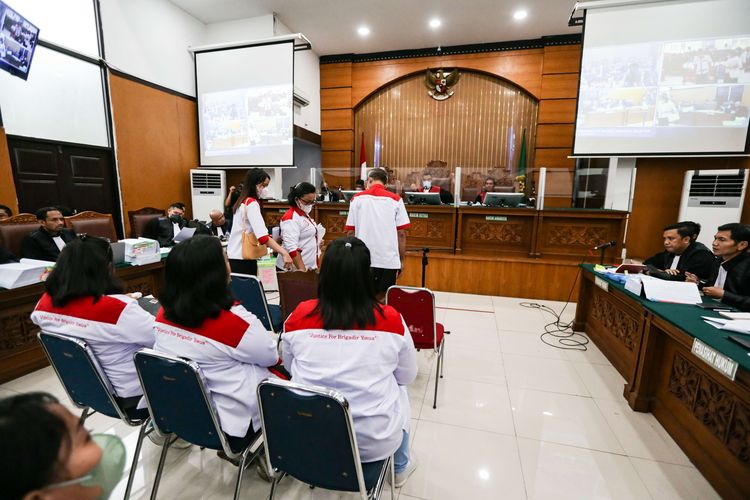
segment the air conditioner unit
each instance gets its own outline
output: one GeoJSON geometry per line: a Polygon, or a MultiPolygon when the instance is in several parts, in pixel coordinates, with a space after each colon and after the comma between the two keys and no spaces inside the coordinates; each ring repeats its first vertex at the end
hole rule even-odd
{"type": "Polygon", "coordinates": [[[679,217],[679,221],[688,220],[700,223],[702,228],[698,241],[710,247],[717,227],[723,224],[740,221],[748,179],[748,170],[743,169],[733,170],[688,170],[685,174],[679,217]]]}
{"type": "Polygon", "coordinates": [[[215,209],[224,212],[224,203],[226,196],[226,175],[225,171],[219,170],[206,170],[190,169],[190,176],[192,203],[192,217],[202,221],[207,221],[209,218],[209,212],[215,209]]]}

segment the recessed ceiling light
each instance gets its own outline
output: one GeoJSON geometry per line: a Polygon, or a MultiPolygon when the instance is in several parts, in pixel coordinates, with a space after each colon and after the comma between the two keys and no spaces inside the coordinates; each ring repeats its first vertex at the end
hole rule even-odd
{"type": "Polygon", "coordinates": [[[514,19],[517,20],[521,20],[525,19],[528,15],[528,12],[525,10],[517,10],[513,15],[514,19]]]}
{"type": "Polygon", "coordinates": [[[369,35],[370,31],[370,29],[369,28],[365,26],[360,26],[357,31],[360,36],[365,36],[369,35]]]}
{"type": "Polygon", "coordinates": [[[429,26],[434,29],[435,29],[441,26],[442,22],[438,19],[437,20],[436,18],[429,21],[429,26]]]}

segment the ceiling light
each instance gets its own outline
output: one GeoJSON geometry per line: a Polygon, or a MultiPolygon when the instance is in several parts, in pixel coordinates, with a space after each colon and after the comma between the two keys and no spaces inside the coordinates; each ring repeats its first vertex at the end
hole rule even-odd
{"type": "Polygon", "coordinates": [[[369,35],[370,31],[370,29],[369,28],[365,26],[360,26],[357,31],[360,36],[365,36],[369,35]]]}
{"type": "Polygon", "coordinates": [[[517,10],[513,15],[514,19],[519,21],[524,19],[528,16],[528,12],[525,10],[517,10]]]}
{"type": "Polygon", "coordinates": [[[439,28],[441,25],[442,24],[440,20],[435,18],[429,21],[429,26],[434,29],[439,28]]]}

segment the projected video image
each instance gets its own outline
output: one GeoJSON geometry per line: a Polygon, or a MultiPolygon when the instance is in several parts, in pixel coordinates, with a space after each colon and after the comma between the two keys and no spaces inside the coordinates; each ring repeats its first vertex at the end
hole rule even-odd
{"type": "Polygon", "coordinates": [[[39,34],[39,29],[0,1],[0,66],[9,67],[25,75],[28,71],[39,34]]]}
{"type": "Polygon", "coordinates": [[[277,146],[287,146],[292,143],[293,109],[290,105],[292,97],[292,87],[288,85],[279,85],[210,93],[202,95],[203,136],[206,156],[235,155],[251,154],[277,146]]]}
{"type": "Polygon", "coordinates": [[[652,44],[641,44],[621,47],[605,47],[598,49],[591,49],[586,55],[587,57],[581,73],[581,88],[608,88],[654,86],[658,84],[660,50],[652,44]]]}
{"type": "Polygon", "coordinates": [[[662,78],[661,82],[665,84],[700,84],[715,83],[719,84],[736,83],[750,83],[750,37],[729,39],[726,38],[696,41],[668,43],[664,45],[662,78]]]}

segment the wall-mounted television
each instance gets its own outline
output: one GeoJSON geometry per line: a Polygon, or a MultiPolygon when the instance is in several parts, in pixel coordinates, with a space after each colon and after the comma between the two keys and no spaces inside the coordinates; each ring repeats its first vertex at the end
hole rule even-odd
{"type": "Polygon", "coordinates": [[[0,0],[0,68],[14,75],[27,80],[34,53],[39,37],[39,28],[30,22],[3,2],[0,0]]]}

